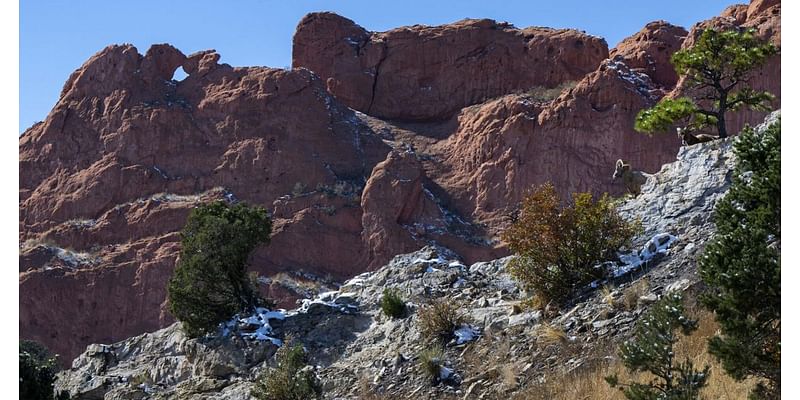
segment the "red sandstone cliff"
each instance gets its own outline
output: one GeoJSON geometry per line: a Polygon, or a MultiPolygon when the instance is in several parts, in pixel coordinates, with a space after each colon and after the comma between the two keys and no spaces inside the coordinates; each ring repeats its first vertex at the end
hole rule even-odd
{"type": "MultiPolygon", "coordinates": [[[[283,278],[300,274],[341,279],[382,264],[395,254],[411,251],[432,240],[451,248],[470,262],[506,254],[496,236],[529,186],[551,180],[563,195],[582,190],[622,192],[609,182],[614,159],[623,158],[651,173],[673,159],[679,144],[675,135],[647,137],[631,130],[636,112],[666,94],[679,95],[682,89],[668,63],[670,54],[693,39],[698,27],[689,32],[664,22],[653,22],[609,52],[604,40],[574,31],[539,28],[518,29],[488,20],[467,20],[439,27],[412,26],[381,33],[368,32],[348,19],[324,12],[304,17],[294,38],[294,66],[308,69],[235,68],[221,63],[213,50],[186,56],[169,45],[156,45],[143,56],[131,45],[110,46],[91,58],[67,80],[58,103],[44,122],[32,126],[20,137],[20,336],[40,340],[68,360],[89,343],[114,341],[171,323],[164,307],[166,285],[179,250],[178,233],[191,207],[214,198],[266,205],[275,220],[272,242],[252,255],[252,268],[262,276],[263,292],[289,302],[304,289],[283,278]],[[569,86],[552,101],[530,94],[531,87],[569,86]],[[170,80],[179,65],[190,75],[181,82],[170,80]]],[[[757,1],[748,6],[731,7],[707,24],[753,26],[765,38],[780,43],[780,3],[757,1]]],[[[755,83],[780,96],[780,56],[755,76],[755,83]]],[[[731,119],[733,124],[756,121],[758,113],[743,113],[731,119]]]]}
{"type": "Polygon", "coordinates": [[[293,66],[310,68],[327,82],[328,89],[345,104],[354,109],[382,118],[408,120],[444,119],[466,106],[478,103],[490,98],[535,86],[555,87],[561,82],[576,80],[596,68],[599,63],[609,55],[605,40],[573,30],[560,30],[534,27],[522,29],[487,19],[467,19],[448,25],[432,27],[419,25],[395,29],[385,32],[369,32],[348,19],[331,13],[312,13],[300,20],[293,41],[293,66]]]}

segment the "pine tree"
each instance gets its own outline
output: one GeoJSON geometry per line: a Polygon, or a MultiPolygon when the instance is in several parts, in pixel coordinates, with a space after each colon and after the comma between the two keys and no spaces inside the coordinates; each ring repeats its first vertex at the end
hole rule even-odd
{"type": "Polygon", "coordinates": [[[705,386],[709,371],[709,366],[697,371],[690,360],[678,361],[674,353],[674,345],[679,340],[678,331],[687,336],[697,328],[697,322],[686,317],[680,293],[669,293],[657,302],[648,313],[644,315],[637,324],[633,339],[621,345],[620,356],[623,363],[631,372],[642,371],[650,373],[655,377],[646,383],[621,384],[617,376],[613,375],[605,378],[612,387],[619,387],[627,399],[634,400],[687,400],[698,399],[700,390],[705,386]]]}
{"type": "Polygon", "coordinates": [[[715,127],[720,138],[727,138],[726,114],[746,106],[755,110],[768,110],[774,96],[767,92],[753,90],[747,83],[750,72],[765,63],[769,57],[777,53],[778,49],[772,44],[760,42],[755,36],[755,30],[731,30],[722,32],[712,29],[705,29],[692,47],[680,50],[673,54],[671,60],[678,75],[686,77],[686,87],[691,97],[674,98],[664,98],[652,108],[641,111],[636,117],[635,130],[642,132],[665,131],[678,121],[685,120],[686,124],[685,129],[693,131],[709,127],[715,127]]]}
{"type": "Polygon", "coordinates": [[[707,246],[699,263],[701,276],[712,292],[703,298],[704,303],[715,312],[723,335],[711,338],[708,351],[720,359],[727,373],[739,381],[753,376],[762,380],[752,398],[780,398],[780,354],[781,322],[780,217],[780,120],[760,134],[750,128],[745,128],[735,144],[737,163],[733,176],[733,183],[728,193],[715,209],[716,236],[707,246]]]}
{"type": "Polygon", "coordinates": [[[249,255],[258,245],[269,242],[271,223],[265,209],[261,207],[250,207],[242,202],[230,207],[221,200],[193,209],[182,232],[182,248],[179,262],[169,285],[169,303],[172,314],[181,322],[188,335],[195,337],[211,332],[222,322],[243,311],[249,311],[260,304],[260,297],[247,273],[247,262],[249,255]]]}
{"type": "Polygon", "coordinates": [[[58,367],[55,356],[52,356],[46,348],[37,342],[26,340],[19,340],[19,395],[21,399],[32,400],[65,400],[69,398],[65,391],[57,396],[54,393],[54,384],[58,367]]]}

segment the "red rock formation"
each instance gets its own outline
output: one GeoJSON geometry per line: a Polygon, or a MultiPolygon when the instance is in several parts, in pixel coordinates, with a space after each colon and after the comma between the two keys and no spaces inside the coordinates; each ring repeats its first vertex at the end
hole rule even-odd
{"type": "Polygon", "coordinates": [[[673,159],[680,140],[670,135],[649,137],[633,131],[633,119],[639,110],[653,104],[656,99],[654,87],[646,75],[632,71],[619,62],[609,60],[595,72],[589,75],[571,89],[549,104],[536,104],[524,96],[512,95],[467,109],[459,117],[459,126],[455,134],[441,145],[448,167],[441,177],[441,185],[460,195],[457,209],[477,220],[486,222],[494,228],[501,228],[526,191],[534,185],[552,182],[564,199],[578,191],[622,193],[622,189],[611,184],[614,160],[621,158],[642,170],[654,172],[664,163],[673,159]]]}
{"type": "MultiPolygon", "coordinates": [[[[362,241],[362,219],[379,218],[382,212],[390,213],[397,203],[375,204],[362,214],[361,189],[378,161],[383,160],[389,149],[348,109],[333,99],[316,76],[304,69],[235,68],[218,63],[219,57],[213,50],[186,57],[169,45],[154,46],[142,57],[132,45],[108,47],[90,59],[68,79],[60,99],[46,121],[30,128],[20,137],[20,271],[21,336],[42,341],[68,359],[89,343],[116,340],[172,322],[163,305],[166,285],[178,252],[178,232],[193,205],[213,198],[246,201],[272,208],[275,226],[272,245],[258,250],[252,258],[253,269],[266,276],[285,270],[301,271],[341,279],[367,267],[386,262],[394,253],[367,254],[362,241]],[[350,185],[350,200],[337,194],[319,195],[338,185],[350,185]],[[182,64],[189,75],[182,82],[171,81],[173,71],[182,64]]],[[[392,244],[371,243],[381,248],[392,244]]],[[[394,223],[416,223],[410,219],[394,223]]]]}
{"type": "MultiPolygon", "coordinates": [[[[165,306],[166,286],[179,252],[179,232],[191,207],[211,199],[240,200],[269,207],[274,224],[271,244],[253,253],[251,267],[262,276],[263,290],[288,306],[303,287],[291,287],[292,275],[309,282],[314,276],[341,279],[386,262],[392,256],[435,241],[459,252],[467,263],[506,254],[496,236],[529,186],[551,180],[564,197],[574,191],[623,192],[609,182],[615,159],[621,158],[650,173],[672,159],[679,144],[674,134],[650,137],[632,132],[634,114],[671,88],[665,62],[684,31],[663,23],[651,24],[613,50],[616,60],[608,60],[604,41],[572,31],[531,28],[520,30],[487,20],[469,20],[441,27],[412,27],[371,34],[344,18],[324,13],[304,17],[295,36],[295,63],[317,65],[324,80],[306,69],[235,68],[219,62],[220,56],[212,50],[187,56],[167,44],[154,46],[142,57],[132,45],[110,46],[91,58],[67,80],[58,102],[45,121],[32,126],[20,138],[20,336],[40,340],[68,360],[89,343],[116,341],[172,322],[165,306]],[[580,80],[551,102],[512,92],[535,85],[554,86],[572,79],[580,80]],[[338,100],[377,116],[422,120],[412,123],[388,122],[350,110],[338,100]],[[179,65],[189,74],[182,82],[170,80],[179,65]]],[[[760,2],[730,9],[709,23],[753,26],[767,39],[780,41],[780,4],[760,2]]],[[[780,96],[778,56],[753,80],[780,96]]],[[[756,117],[745,113],[731,119],[739,123],[756,117]]]]}
{"type": "Polygon", "coordinates": [[[560,30],[534,27],[522,29],[488,19],[464,20],[451,24],[433,27],[417,25],[381,32],[369,32],[352,21],[331,13],[312,13],[300,20],[293,41],[293,67],[308,67],[326,80],[329,91],[348,106],[374,116],[391,119],[422,120],[447,118],[462,108],[501,95],[538,86],[554,87],[563,82],[577,80],[593,70],[608,56],[607,45],[603,39],[572,30],[560,30]]]}
{"type": "Polygon", "coordinates": [[[671,88],[677,83],[678,77],[670,61],[671,55],[680,48],[688,33],[684,28],[670,24],[665,21],[655,21],[648,24],[639,32],[625,39],[610,52],[610,58],[620,57],[627,66],[637,71],[649,75],[653,82],[661,86],[671,88]]]}

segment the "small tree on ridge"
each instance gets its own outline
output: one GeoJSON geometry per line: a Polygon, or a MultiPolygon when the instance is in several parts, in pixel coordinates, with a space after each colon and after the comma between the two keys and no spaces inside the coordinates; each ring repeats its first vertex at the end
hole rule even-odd
{"type": "Polygon", "coordinates": [[[685,121],[685,129],[694,131],[713,126],[721,139],[727,137],[726,114],[744,107],[762,111],[769,110],[773,95],[764,91],[755,91],[748,85],[749,75],[752,70],[764,64],[769,57],[779,52],[775,45],[760,42],[754,35],[754,30],[731,30],[722,32],[712,29],[706,29],[700,35],[693,47],[680,50],[673,54],[671,60],[678,74],[686,78],[687,89],[692,97],[664,98],[651,108],[640,111],[636,118],[635,129],[640,132],[648,132],[665,131],[678,121],[685,121]]]}
{"type": "Polygon", "coordinates": [[[248,311],[261,304],[258,292],[247,273],[247,261],[250,254],[258,245],[269,242],[271,223],[265,209],[257,206],[251,207],[241,202],[231,207],[221,200],[193,209],[182,232],[182,248],[179,262],[168,288],[170,312],[182,323],[185,330],[190,336],[195,337],[211,332],[222,322],[243,311],[248,311]]]}

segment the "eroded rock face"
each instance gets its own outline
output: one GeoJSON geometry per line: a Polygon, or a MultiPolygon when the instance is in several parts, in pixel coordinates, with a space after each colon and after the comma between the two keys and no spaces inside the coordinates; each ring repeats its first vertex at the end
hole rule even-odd
{"type": "MultiPolygon", "coordinates": [[[[319,64],[325,79],[306,69],[235,68],[221,63],[213,49],[186,56],[169,45],[156,45],[143,56],[131,45],[107,47],[69,77],[57,104],[44,122],[34,125],[20,137],[20,336],[41,341],[68,361],[90,343],[115,341],[173,323],[165,307],[166,287],[180,249],[178,233],[192,207],[211,200],[244,201],[269,208],[274,224],[271,245],[258,248],[251,258],[251,269],[259,273],[263,292],[290,309],[298,297],[313,295],[316,289],[384,264],[396,255],[437,243],[453,250],[470,264],[507,255],[497,235],[509,222],[518,201],[531,186],[551,180],[564,199],[576,191],[623,193],[624,188],[610,183],[614,162],[620,157],[637,169],[652,173],[674,159],[680,144],[676,135],[645,136],[632,130],[634,115],[670,90],[659,45],[676,41],[683,31],[662,23],[651,24],[614,50],[615,59],[606,60],[605,42],[576,32],[532,28],[520,30],[487,20],[469,20],[441,27],[412,27],[372,34],[343,18],[326,13],[310,15],[301,22],[294,42],[305,43],[294,54],[319,64]],[[559,95],[544,99],[532,93],[507,94],[530,85],[556,85],[574,79],[559,95]],[[190,75],[182,82],[171,80],[173,71],[180,66],[190,75]],[[383,114],[422,121],[404,122],[381,120],[383,114]],[[431,94],[418,97],[419,84],[430,82],[431,94]],[[379,77],[363,72],[381,65],[379,77]],[[349,109],[340,101],[373,114],[368,115],[349,109]]],[[[750,7],[729,8],[719,20],[755,27],[767,38],[780,40],[780,4],[754,2],[750,7]]],[[[753,80],[779,96],[779,56],[753,80]]],[[[754,113],[731,115],[732,124],[755,121],[754,113]]]]}
{"type": "Polygon", "coordinates": [[[620,57],[627,66],[633,69],[646,74],[659,86],[671,88],[677,83],[678,77],[669,59],[675,51],[679,50],[688,33],[683,27],[676,26],[664,21],[655,21],[648,24],[639,32],[625,39],[610,52],[610,58],[620,57]]]}
{"type": "Polygon", "coordinates": [[[423,120],[447,118],[462,108],[500,95],[537,86],[553,87],[563,82],[577,80],[596,68],[609,54],[605,40],[573,30],[560,30],[534,27],[522,29],[488,19],[464,20],[451,24],[432,27],[417,25],[381,32],[369,32],[348,19],[331,13],[312,13],[303,18],[298,25],[293,42],[293,67],[306,67],[314,71],[327,82],[327,88],[339,99],[352,108],[381,118],[411,120],[423,120]]]}
{"type": "MultiPolygon", "coordinates": [[[[20,335],[43,342],[68,361],[90,342],[108,342],[161,327],[173,321],[165,309],[166,286],[179,251],[179,232],[191,208],[208,200],[241,201],[265,206],[274,213],[273,245],[259,249],[252,258],[252,269],[266,277],[285,270],[305,276],[342,279],[393,256],[391,243],[369,243],[384,250],[376,254],[368,253],[362,238],[362,218],[382,219],[381,213],[391,213],[395,204],[363,204],[369,211],[362,216],[361,192],[374,167],[390,150],[353,112],[336,101],[315,75],[306,69],[235,68],[218,63],[219,55],[211,50],[186,57],[171,45],[155,45],[143,56],[131,45],[108,47],[90,59],[67,80],[61,98],[46,120],[30,128],[20,137],[20,335]],[[171,80],[173,71],[181,65],[190,75],[181,82],[171,80]]],[[[295,300],[267,279],[264,292],[280,294],[287,302],[295,300]]],[[[410,218],[400,222],[414,224],[410,218]]]]}
{"type": "Polygon", "coordinates": [[[590,74],[574,88],[564,92],[558,98],[547,104],[536,103],[525,96],[512,95],[463,110],[458,119],[458,130],[441,147],[448,167],[440,178],[442,185],[459,194],[456,208],[498,229],[505,226],[513,209],[532,186],[551,181],[565,200],[573,193],[582,191],[622,193],[623,187],[612,184],[611,177],[616,159],[629,160],[636,168],[654,173],[664,163],[672,159],[680,143],[673,135],[647,136],[634,131],[632,121],[639,110],[653,104],[658,90],[645,74],[633,71],[620,62],[608,60],[597,71],[590,74]]]}

